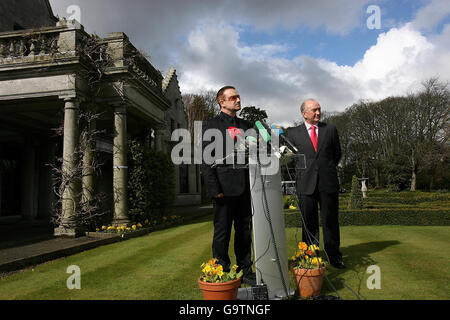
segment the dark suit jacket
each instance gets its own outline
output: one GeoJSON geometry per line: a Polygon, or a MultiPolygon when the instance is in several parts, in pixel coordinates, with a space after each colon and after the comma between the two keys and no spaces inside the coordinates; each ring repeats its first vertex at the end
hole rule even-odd
{"type": "MultiPolygon", "coordinates": [[[[224,193],[224,196],[238,196],[244,193],[249,187],[248,169],[236,169],[225,166],[221,166],[213,168],[203,161],[201,168],[207,192],[210,197],[213,197],[220,193],[224,193]]],[[[228,128],[231,126],[237,127],[243,131],[250,129],[253,125],[251,123],[243,119],[235,118],[236,123],[232,122],[233,118],[222,112],[219,115],[211,119],[203,121],[202,126],[203,136],[205,131],[212,128],[219,129],[223,136],[223,156],[227,156],[225,145],[226,147],[226,140],[233,140],[228,132],[228,128]]],[[[206,146],[213,142],[209,141],[203,141],[202,145],[204,150],[206,146]]]]}
{"type": "Polygon", "coordinates": [[[297,192],[307,195],[313,194],[318,182],[318,188],[320,192],[334,193],[339,191],[339,185],[336,168],[341,158],[341,149],[337,130],[334,125],[321,122],[318,123],[319,132],[318,135],[318,149],[316,153],[304,123],[288,131],[288,137],[299,150],[299,154],[305,154],[306,160],[306,169],[298,171],[296,180],[297,186],[297,192]]]}

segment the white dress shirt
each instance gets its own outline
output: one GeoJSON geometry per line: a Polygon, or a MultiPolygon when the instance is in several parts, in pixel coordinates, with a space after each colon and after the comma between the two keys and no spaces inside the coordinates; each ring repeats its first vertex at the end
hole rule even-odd
{"type": "MultiPolygon", "coordinates": [[[[305,125],[308,133],[311,138],[311,130],[310,130],[312,126],[312,125],[308,123],[305,120],[305,125]]],[[[317,123],[316,125],[314,125],[317,138],[318,138],[318,134],[319,132],[317,123]]]]}

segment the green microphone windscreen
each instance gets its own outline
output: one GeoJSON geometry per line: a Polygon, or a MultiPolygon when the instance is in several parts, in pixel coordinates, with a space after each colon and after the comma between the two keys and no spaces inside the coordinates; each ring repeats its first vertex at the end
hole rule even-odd
{"type": "Polygon", "coordinates": [[[256,121],[255,124],[258,129],[259,132],[265,142],[271,141],[271,136],[270,134],[263,125],[260,121],[256,121]]]}

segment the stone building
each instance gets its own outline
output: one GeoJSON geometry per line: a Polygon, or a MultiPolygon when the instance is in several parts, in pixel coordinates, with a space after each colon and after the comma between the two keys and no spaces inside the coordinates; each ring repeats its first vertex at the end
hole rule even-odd
{"type": "MultiPolygon", "coordinates": [[[[113,223],[128,222],[127,183],[127,137],[141,137],[150,141],[149,146],[169,153],[171,147],[170,136],[173,129],[186,127],[184,109],[175,69],[171,68],[166,77],[139,53],[124,33],[116,32],[102,38],[88,34],[76,20],[56,19],[47,0],[1,0],[0,5],[0,92],[0,222],[14,219],[49,220],[55,200],[53,189],[54,184],[50,165],[58,156],[62,158],[62,171],[68,175],[76,166],[73,155],[79,145],[81,128],[78,118],[81,111],[93,110],[101,116],[89,125],[103,133],[96,138],[95,145],[84,152],[82,163],[87,165],[95,152],[103,160],[102,174],[96,177],[88,173],[83,175],[82,183],[69,182],[64,189],[64,195],[61,209],[64,227],[56,228],[54,234],[77,235],[80,231],[72,221],[74,211],[80,200],[74,195],[79,193],[88,198],[93,190],[111,195],[111,203],[102,203],[113,212],[113,223]],[[63,138],[56,136],[53,129],[63,127],[63,138]]],[[[195,166],[177,168],[177,204],[194,204],[200,202],[199,173],[195,166]]]]}

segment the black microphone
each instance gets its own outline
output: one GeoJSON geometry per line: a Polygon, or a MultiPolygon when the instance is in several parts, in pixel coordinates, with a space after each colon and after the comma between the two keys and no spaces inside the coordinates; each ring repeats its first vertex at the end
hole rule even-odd
{"type": "Polygon", "coordinates": [[[278,134],[294,153],[298,153],[298,150],[290,140],[283,134],[283,130],[279,130],[282,128],[271,128],[262,120],[260,120],[256,122],[258,122],[269,132],[271,132],[275,130],[276,129],[278,130],[278,134]]]}

